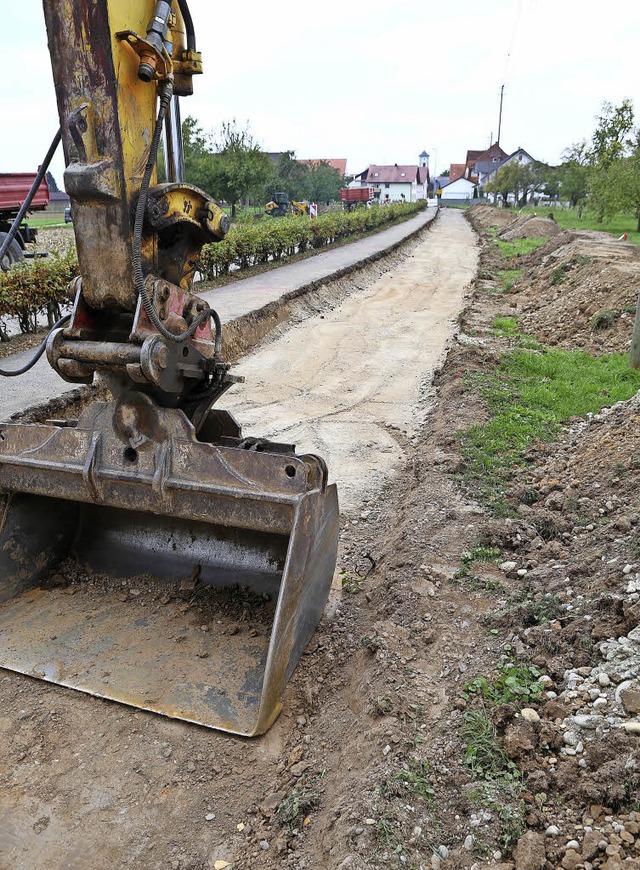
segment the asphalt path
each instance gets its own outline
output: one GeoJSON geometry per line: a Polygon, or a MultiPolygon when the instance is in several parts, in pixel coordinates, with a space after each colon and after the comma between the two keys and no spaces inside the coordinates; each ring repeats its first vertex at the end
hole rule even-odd
{"type": "MultiPolygon", "coordinates": [[[[437,207],[430,205],[427,209],[403,223],[357,241],[297,262],[290,263],[257,275],[236,281],[213,290],[197,293],[216,309],[223,325],[273,302],[290,293],[350,270],[374,256],[385,253],[432,221],[436,217],[437,207]]],[[[61,379],[50,367],[45,355],[26,374],[12,378],[0,378],[0,420],[7,420],[13,415],[62,395],[74,387],[61,379]]],[[[35,352],[31,350],[0,359],[0,367],[10,370],[21,368],[35,352]]]]}

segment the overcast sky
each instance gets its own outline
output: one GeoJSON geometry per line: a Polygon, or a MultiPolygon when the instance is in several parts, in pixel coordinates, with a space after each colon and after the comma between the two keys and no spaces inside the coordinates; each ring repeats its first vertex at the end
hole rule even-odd
{"type": "MultiPolygon", "coordinates": [[[[182,101],[182,114],[196,116],[207,131],[232,118],[248,126],[261,146],[268,151],[293,150],[299,158],[347,158],[349,172],[360,172],[370,164],[415,163],[423,148],[429,152],[432,172],[464,160],[466,150],[486,147],[497,130],[500,84],[506,83],[501,143],[508,153],[521,146],[540,161],[559,162],[563,148],[591,134],[602,100],[633,99],[640,120],[640,77],[636,68],[640,45],[640,4],[635,0],[618,0],[606,4],[574,0],[457,0],[450,2],[423,0],[328,0],[311,6],[287,0],[270,3],[240,0],[231,3],[189,0],[206,73],[195,80],[195,96],[182,101]]],[[[41,0],[4,1],[1,40],[3,68],[0,172],[36,171],[58,124],[41,0]]],[[[51,167],[60,185],[62,180],[62,151],[51,167]]]]}

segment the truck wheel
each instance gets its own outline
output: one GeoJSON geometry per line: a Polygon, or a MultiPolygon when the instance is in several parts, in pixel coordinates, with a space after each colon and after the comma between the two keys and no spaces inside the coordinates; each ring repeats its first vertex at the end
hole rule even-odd
{"type": "MultiPolygon", "coordinates": [[[[18,242],[13,238],[3,258],[1,266],[4,271],[8,269],[17,262],[21,260],[23,256],[23,252],[18,242]]],[[[7,233],[3,232],[0,232],[0,246],[4,243],[7,233]]]]}

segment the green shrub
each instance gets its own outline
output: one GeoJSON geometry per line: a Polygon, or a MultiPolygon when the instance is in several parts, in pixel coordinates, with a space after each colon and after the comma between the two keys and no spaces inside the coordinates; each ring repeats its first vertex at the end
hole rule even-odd
{"type": "Polygon", "coordinates": [[[303,217],[288,216],[280,218],[270,218],[255,224],[245,222],[233,225],[225,241],[205,245],[201,251],[200,270],[206,281],[227,274],[232,268],[245,269],[258,264],[281,260],[311,248],[318,249],[347,238],[369,232],[385,224],[407,219],[426,206],[423,201],[415,203],[394,203],[389,205],[355,209],[350,212],[330,211],[313,220],[303,217]]]}
{"type": "Polygon", "coordinates": [[[70,252],[66,255],[19,263],[7,271],[0,272],[0,335],[4,332],[2,328],[2,318],[9,317],[17,318],[20,329],[24,334],[37,331],[39,315],[46,314],[50,325],[61,316],[61,307],[73,302],[73,295],[69,288],[70,281],[78,274],[78,264],[75,252],[70,252]]]}

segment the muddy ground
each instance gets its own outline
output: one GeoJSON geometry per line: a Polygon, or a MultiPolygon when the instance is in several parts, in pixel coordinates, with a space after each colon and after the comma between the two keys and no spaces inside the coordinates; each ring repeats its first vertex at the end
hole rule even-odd
{"type": "MultiPolygon", "coordinates": [[[[513,317],[541,342],[597,352],[628,347],[638,277],[631,245],[611,247],[610,236],[559,233],[517,264],[522,276],[507,295],[500,291],[502,262],[487,227],[514,224],[512,215],[475,208],[469,217],[483,244],[478,277],[472,289],[478,240],[460,211],[443,212],[432,230],[407,246],[390,271],[334,307],[286,328],[238,365],[249,381],[232,402],[248,433],[281,434],[323,454],[344,493],[340,552],[331,603],[287,690],[283,714],[265,737],[241,740],[92,698],[5,672],[0,677],[0,724],[5,750],[0,759],[0,867],[136,868],[274,868],[514,868],[521,870],[639,866],[638,671],[640,664],[640,551],[636,545],[640,506],[634,483],[638,460],[638,403],[635,398],[584,420],[571,420],[553,445],[536,444],[507,489],[508,516],[496,516],[466,483],[458,433],[488,415],[468,375],[493,369],[510,340],[492,333],[496,315],[513,317]],[[487,705],[480,680],[492,684],[506,658],[519,663],[522,695],[509,703],[487,705]],[[499,755],[503,774],[486,777],[487,760],[469,757],[469,727],[483,714],[491,727],[486,752],[499,755]],[[468,555],[484,549],[492,558],[469,565],[468,555]]],[[[133,615],[153,605],[144,593],[128,596],[133,615]]]]}

